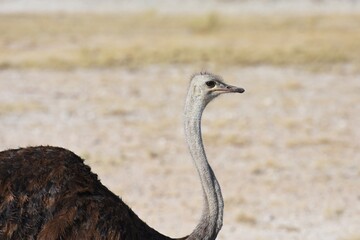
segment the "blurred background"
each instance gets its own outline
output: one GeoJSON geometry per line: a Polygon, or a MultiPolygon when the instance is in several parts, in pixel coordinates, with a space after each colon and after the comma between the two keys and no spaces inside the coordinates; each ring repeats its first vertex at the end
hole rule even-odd
{"type": "Polygon", "coordinates": [[[201,186],[188,153],[183,135],[182,118],[183,105],[189,79],[193,73],[205,70],[221,75],[226,82],[246,89],[245,94],[223,96],[212,103],[204,113],[203,132],[207,154],[222,187],[225,203],[224,226],[217,239],[278,240],[360,240],[360,1],[311,0],[305,1],[259,0],[168,1],[62,0],[0,0],[0,150],[35,145],[54,145],[68,148],[84,158],[106,186],[123,198],[143,220],[162,233],[174,237],[190,234],[201,214],[201,186]]]}

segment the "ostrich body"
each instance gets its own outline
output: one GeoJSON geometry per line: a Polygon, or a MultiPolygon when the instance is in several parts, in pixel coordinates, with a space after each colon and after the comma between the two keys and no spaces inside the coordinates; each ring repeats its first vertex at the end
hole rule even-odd
{"type": "MultiPolygon", "coordinates": [[[[8,150],[0,152],[0,239],[35,239],[44,240],[101,239],[134,240],[168,240],[172,238],[163,235],[150,227],[137,216],[121,199],[101,184],[96,174],[92,173],[89,166],[85,165],[82,159],[70,151],[59,147],[39,146],[8,150]]],[[[223,200],[219,184],[207,160],[202,141],[201,132],[201,118],[203,110],[211,100],[223,93],[237,92],[242,93],[243,89],[225,84],[219,77],[208,73],[200,73],[193,76],[191,80],[186,100],[184,118],[185,134],[190,152],[198,172],[203,190],[204,205],[200,221],[191,234],[179,239],[196,240],[210,240],[215,239],[222,226],[223,214],[223,200]]]]}

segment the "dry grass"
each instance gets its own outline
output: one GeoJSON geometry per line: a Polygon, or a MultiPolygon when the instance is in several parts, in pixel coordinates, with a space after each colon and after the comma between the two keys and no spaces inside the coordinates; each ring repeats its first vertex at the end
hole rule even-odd
{"type": "Polygon", "coordinates": [[[43,105],[41,103],[35,102],[27,102],[17,101],[19,102],[9,103],[0,103],[0,115],[11,114],[17,113],[18,114],[22,114],[31,112],[35,111],[37,112],[42,111],[46,111],[47,108],[43,105]]]}
{"type": "Polygon", "coordinates": [[[242,224],[255,225],[256,223],[257,222],[255,217],[251,215],[244,213],[239,213],[238,215],[237,213],[236,220],[237,222],[242,224]]]}
{"type": "MultiPolygon", "coordinates": [[[[199,16],[161,15],[151,12],[138,14],[121,15],[107,14],[66,14],[38,15],[30,14],[0,15],[0,68],[42,68],[63,69],[101,67],[114,67],[118,66],[135,67],[152,64],[167,63],[193,64],[204,67],[210,64],[223,65],[250,65],[303,66],[316,70],[328,69],[338,65],[351,64],[356,69],[360,69],[360,30],[360,15],[339,15],[335,14],[311,16],[227,16],[211,13],[199,16]]],[[[288,85],[289,88],[299,88],[298,83],[288,85]]]]}
{"type": "Polygon", "coordinates": [[[341,240],[360,240],[360,233],[358,234],[356,234],[345,237],[340,239],[341,240]]]}

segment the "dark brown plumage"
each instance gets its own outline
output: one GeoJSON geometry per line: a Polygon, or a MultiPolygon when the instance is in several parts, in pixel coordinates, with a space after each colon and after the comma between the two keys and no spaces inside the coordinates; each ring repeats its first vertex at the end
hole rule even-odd
{"type": "Polygon", "coordinates": [[[31,147],[0,152],[0,239],[41,239],[45,240],[58,239],[70,240],[89,239],[119,239],[123,240],[142,239],[151,239],[158,240],[171,239],[159,233],[147,225],[117,196],[100,183],[96,174],[92,173],[89,166],[85,165],[82,159],[70,151],[56,147],[31,147]]]}

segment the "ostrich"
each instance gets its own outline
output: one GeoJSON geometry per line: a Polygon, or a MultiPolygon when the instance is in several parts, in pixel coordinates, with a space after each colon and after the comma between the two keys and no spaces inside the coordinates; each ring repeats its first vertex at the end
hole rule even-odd
{"type": "MultiPolygon", "coordinates": [[[[66,149],[48,146],[39,146],[8,150],[0,152],[0,239],[76,240],[83,239],[154,240],[168,240],[173,239],[162,234],[150,227],[135,214],[120,198],[105,187],[98,179],[97,175],[91,172],[90,167],[84,164],[83,159],[66,149]]],[[[229,85],[223,82],[220,77],[209,73],[202,72],[194,75],[191,79],[185,104],[184,119],[185,134],[189,150],[196,167],[202,186],[204,204],[200,221],[192,232],[188,236],[178,239],[197,240],[211,240],[216,238],[222,226],[224,205],[220,186],[208,162],[203,145],[201,133],[201,121],[202,113],[207,104],[216,97],[224,93],[243,93],[244,89],[229,85]]]]}

